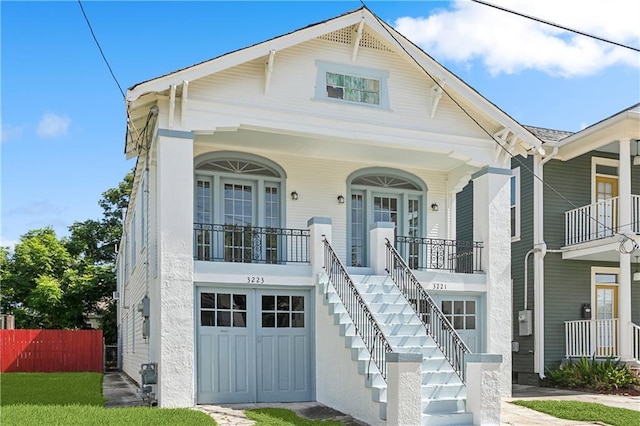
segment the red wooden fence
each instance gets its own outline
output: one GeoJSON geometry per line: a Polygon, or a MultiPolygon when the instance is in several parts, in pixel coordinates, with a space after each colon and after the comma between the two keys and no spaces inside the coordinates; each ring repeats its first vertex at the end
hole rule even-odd
{"type": "Polygon", "coordinates": [[[0,330],[0,372],[103,372],[103,339],[102,330],[34,330],[17,329],[13,330],[0,330]]]}

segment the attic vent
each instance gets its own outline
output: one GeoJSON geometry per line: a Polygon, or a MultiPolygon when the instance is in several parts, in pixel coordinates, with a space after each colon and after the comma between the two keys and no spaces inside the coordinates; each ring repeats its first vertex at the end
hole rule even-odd
{"type": "MultiPolygon", "coordinates": [[[[352,44],[358,27],[354,24],[353,26],[347,27],[341,29],[318,37],[320,39],[345,44],[352,44]]],[[[360,47],[363,47],[388,52],[392,52],[392,50],[390,49],[372,35],[365,30],[360,41],[360,47]]]]}

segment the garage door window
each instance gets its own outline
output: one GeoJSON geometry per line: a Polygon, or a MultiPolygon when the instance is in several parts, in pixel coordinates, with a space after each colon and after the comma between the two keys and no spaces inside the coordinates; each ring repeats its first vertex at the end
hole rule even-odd
{"type": "Polygon", "coordinates": [[[299,328],[304,327],[304,296],[274,295],[262,295],[262,328],[299,328]]]}
{"type": "Polygon", "coordinates": [[[246,327],[247,311],[247,296],[244,294],[220,293],[201,293],[200,304],[201,311],[200,313],[202,326],[233,327],[246,327]]]}
{"type": "Polygon", "coordinates": [[[456,330],[476,330],[476,301],[452,300],[448,300],[446,301],[442,301],[442,311],[456,330]]]}

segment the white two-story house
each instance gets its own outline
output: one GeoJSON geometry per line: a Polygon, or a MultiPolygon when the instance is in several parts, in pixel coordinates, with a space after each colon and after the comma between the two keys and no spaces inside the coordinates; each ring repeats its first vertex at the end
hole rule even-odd
{"type": "Polygon", "coordinates": [[[384,424],[387,417],[387,362],[397,354],[418,353],[424,378],[421,392],[423,423],[471,424],[464,388],[469,385],[462,362],[466,353],[500,354],[496,392],[505,397],[511,392],[510,156],[540,152],[540,140],[368,10],[363,8],[135,85],[127,91],[126,158],[136,157],[135,179],[117,264],[119,300],[118,319],[122,370],[138,381],[141,364],[156,363],[157,378],[151,387],[161,407],[187,407],[206,403],[320,401],[372,424],[384,424]],[[475,188],[469,208],[462,212],[456,205],[457,194],[471,179],[475,188]],[[473,235],[460,239],[456,228],[473,221],[473,235]]]}

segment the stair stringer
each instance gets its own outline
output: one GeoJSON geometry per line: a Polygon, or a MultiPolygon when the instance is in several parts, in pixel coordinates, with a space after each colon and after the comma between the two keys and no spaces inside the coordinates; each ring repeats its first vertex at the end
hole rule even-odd
{"type": "Polygon", "coordinates": [[[370,367],[371,375],[367,381],[368,353],[360,337],[356,335],[352,322],[328,278],[326,274],[321,273],[317,282],[318,292],[315,305],[316,316],[316,401],[349,415],[372,426],[385,425],[386,401],[380,399],[381,394],[386,397],[386,383],[373,362],[370,367]]]}

